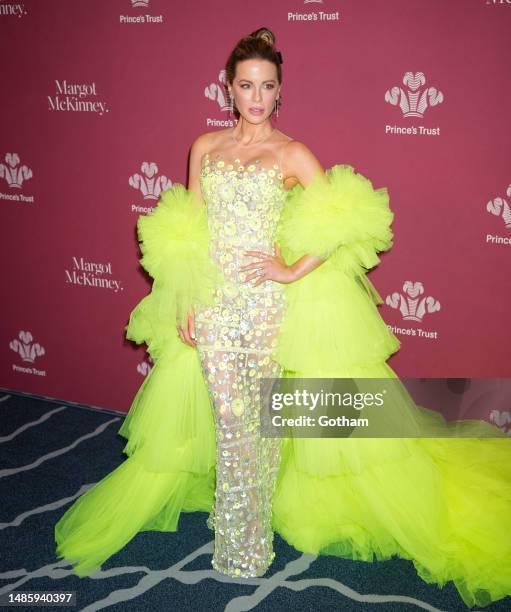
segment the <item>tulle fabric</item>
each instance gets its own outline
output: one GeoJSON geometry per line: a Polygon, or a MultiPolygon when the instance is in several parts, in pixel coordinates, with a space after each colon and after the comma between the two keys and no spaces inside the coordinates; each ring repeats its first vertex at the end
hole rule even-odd
{"type": "Polygon", "coordinates": [[[184,326],[190,310],[197,304],[211,304],[215,288],[223,286],[224,278],[220,270],[209,257],[210,236],[205,208],[195,194],[177,182],[171,188],[163,192],[156,208],[149,214],[140,216],[137,223],[137,229],[142,255],[140,263],[153,279],[151,291],[132,311],[126,330],[126,337],[139,344],[145,342],[151,355],[155,360],[168,351],[180,340],[176,330],[176,322],[184,326]]]}
{"type": "Polygon", "coordinates": [[[144,465],[149,470],[157,472],[174,471],[183,471],[207,475],[215,466],[215,451],[216,447],[214,421],[207,388],[202,375],[199,358],[196,350],[180,341],[180,350],[175,352],[172,359],[165,357],[156,362],[136,394],[130,410],[118,433],[128,439],[123,451],[130,456],[142,451],[144,465]]]}
{"type": "MultiPolygon", "coordinates": [[[[451,438],[323,439],[291,438],[282,440],[281,464],[272,506],[272,528],[300,552],[335,555],[356,560],[386,559],[395,555],[412,560],[421,579],[441,585],[452,579],[466,604],[483,606],[509,593],[511,581],[511,536],[506,527],[511,506],[510,439],[451,438]]],[[[200,368],[192,348],[166,369],[161,361],[154,366],[139,393],[151,402],[151,411],[122,425],[121,431],[140,443],[128,459],[80,499],[64,515],[56,527],[57,553],[74,564],[77,575],[88,576],[141,530],[177,531],[180,512],[212,510],[214,497],[214,430],[208,406],[186,414],[177,402],[168,401],[180,392],[170,382],[173,372],[191,396],[201,397],[204,389],[200,368]],[[172,422],[179,423],[175,428],[166,426],[172,422]]],[[[387,364],[364,372],[380,379],[393,374],[387,364]]],[[[406,394],[400,407],[420,412],[420,408],[406,401],[406,394]]],[[[343,372],[347,376],[362,376],[360,368],[343,372]]],[[[494,427],[481,423],[481,436],[494,427]]],[[[287,373],[291,378],[299,373],[287,373]]]]}
{"type": "Polygon", "coordinates": [[[467,606],[484,606],[509,594],[511,582],[511,535],[507,528],[511,498],[511,470],[509,439],[444,438],[402,439],[349,439],[283,439],[281,471],[273,501],[273,528],[290,544],[299,550],[314,554],[336,555],[344,558],[367,561],[390,559],[394,555],[412,561],[419,576],[427,582],[441,586],[452,580],[467,606]]]}
{"type": "MultiPolygon", "coordinates": [[[[469,420],[447,423],[438,411],[416,405],[386,361],[401,345],[380,317],[377,307],[382,298],[364,273],[379,262],[377,253],[390,247],[392,238],[386,189],[373,191],[373,201],[366,180],[347,166],[335,166],[329,171],[330,185],[318,181],[310,191],[295,188],[283,213],[279,236],[283,256],[291,263],[308,248],[331,255],[325,263],[295,283],[286,285],[287,310],[273,358],[282,365],[286,379],[339,377],[396,380],[391,402],[387,402],[387,432],[398,431],[411,437],[364,438],[356,433],[348,438],[283,438],[282,458],[272,505],[272,528],[299,551],[368,561],[399,556],[412,561],[421,579],[441,585],[452,580],[467,606],[484,606],[511,593],[511,532],[507,527],[511,513],[511,440],[496,427],[480,420],[469,420]],[[324,242],[306,242],[311,230],[324,231],[324,242]],[[297,208],[291,231],[291,202],[297,208]],[[325,228],[335,222],[337,230],[331,233],[325,228]],[[321,224],[322,212],[329,223],[321,224]]],[[[168,238],[173,226],[154,221],[139,225],[150,271],[155,277],[151,294],[142,300],[131,315],[126,335],[137,342],[146,342],[157,362],[139,390],[119,433],[127,438],[127,460],[71,506],[56,525],[57,555],[70,560],[79,576],[88,576],[138,532],[149,529],[176,531],[181,511],[212,511],[215,477],[215,434],[213,416],[196,350],[180,342],[175,329],[177,292],[181,291],[181,309],[207,297],[216,274],[204,256],[207,245],[203,226],[187,222],[188,238],[202,254],[198,259],[185,257],[182,270],[171,272],[181,259],[171,257],[187,246],[179,242],[169,247],[168,238]],[[191,277],[185,276],[190,264],[195,268],[191,277]]],[[[192,210],[184,192],[176,189],[168,198],[185,217],[192,210]]]]}
{"type": "Polygon", "coordinates": [[[123,451],[130,456],[118,467],[85,493],[68,509],[55,526],[56,554],[72,563],[76,574],[81,577],[90,575],[100,568],[104,561],[127,544],[138,532],[148,530],[177,531],[180,512],[210,511],[214,500],[215,466],[215,441],[214,422],[196,351],[181,342],[182,348],[169,359],[161,358],[150,371],[136,395],[130,411],[119,431],[120,435],[129,439],[123,451]]]}
{"type": "Polygon", "coordinates": [[[389,193],[386,187],[374,189],[370,180],[356,171],[352,166],[345,164],[337,164],[326,170],[325,174],[319,173],[305,189],[299,183],[291,190],[281,217],[277,238],[282,242],[285,253],[300,256],[307,253],[328,260],[329,264],[351,276],[360,276],[380,263],[379,252],[390,250],[393,244],[393,233],[391,227],[394,215],[389,206],[389,193]]]}

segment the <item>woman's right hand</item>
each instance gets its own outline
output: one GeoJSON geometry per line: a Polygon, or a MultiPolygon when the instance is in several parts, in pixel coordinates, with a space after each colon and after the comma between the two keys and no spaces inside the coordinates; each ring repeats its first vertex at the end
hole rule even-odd
{"type": "Polygon", "coordinates": [[[186,328],[184,329],[179,325],[177,325],[177,329],[181,340],[187,344],[192,347],[196,347],[195,334],[195,315],[193,309],[188,316],[186,328]]]}

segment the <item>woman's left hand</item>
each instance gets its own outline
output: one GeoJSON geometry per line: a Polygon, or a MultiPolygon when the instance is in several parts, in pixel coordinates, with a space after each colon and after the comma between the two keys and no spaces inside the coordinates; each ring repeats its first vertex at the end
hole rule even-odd
{"type": "Polygon", "coordinates": [[[252,286],[257,286],[263,282],[268,280],[272,280],[277,282],[286,284],[295,281],[294,273],[291,267],[286,264],[284,259],[281,254],[279,245],[275,242],[275,255],[268,254],[261,251],[245,251],[245,255],[251,255],[257,257],[258,261],[245,265],[239,268],[240,271],[251,270],[255,270],[245,278],[247,282],[255,278],[257,279],[252,286]]]}

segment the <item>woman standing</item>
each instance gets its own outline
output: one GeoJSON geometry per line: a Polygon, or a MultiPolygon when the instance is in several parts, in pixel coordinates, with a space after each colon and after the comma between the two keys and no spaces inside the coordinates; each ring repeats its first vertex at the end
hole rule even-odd
{"type": "Polygon", "coordinates": [[[385,361],[401,346],[375,308],[382,300],[364,273],[379,263],[378,253],[392,247],[391,219],[386,188],[376,189],[350,166],[335,165],[325,172],[309,148],[272,127],[270,116],[278,108],[282,81],[280,53],[275,49],[272,31],[263,28],[240,40],[227,61],[228,90],[241,117],[234,128],[199,136],[191,147],[189,189],[177,184],[163,193],[155,212],[138,220],[143,266],[154,278],[152,290],[131,313],[127,337],[146,344],[156,363],[139,390],[120,433],[128,439],[125,451],[129,458],[77,501],[56,524],[57,553],[72,562],[78,575],[88,575],[141,530],[176,531],[181,511],[209,511],[208,525],[215,531],[214,568],[233,577],[262,576],[275,558],[272,543],[274,530],[300,551],[370,561],[398,555],[412,561],[422,579],[442,585],[452,579],[467,605],[484,605],[511,593],[511,534],[501,528],[511,515],[511,444],[497,428],[480,421],[445,422],[440,415],[415,405],[385,361]],[[260,435],[261,378],[289,377],[388,378],[397,382],[385,411],[385,424],[396,436],[366,437],[358,432],[348,438],[271,438],[260,435]]]}
{"type": "Polygon", "coordinates": [[[216,531],[213,564],[216,570],[235,576],[263,576],[273,558],[271,519],[271,502],[280,460],[280,438],[262,437],[258,431],[261,401],[259,378],[281,376],[282,368],[272,357],[285,309],[284,285],[295,281],[324,261],[308,255],[288,266],[273,241],[289,187],[299,181],[306,186],[322,168],[307,146],[290,138],[272,126],[270,117],[280,103],[281,65],[269,30],[263,29],[238,44],[229,57],[226,70],[230,97],[239,115],[237,127],[202,135],[192,145],[189,187],[205,199],[211,233],[211,255],[224,277],[224,285],[216,291],[213,305],[190,315],[184,328],[179,327],[180,338],[198,350],[214,411],[217,436],[215,508],[207,524],[216,531]],[[253,55],[262,50],[265,58],[253,55]]]}

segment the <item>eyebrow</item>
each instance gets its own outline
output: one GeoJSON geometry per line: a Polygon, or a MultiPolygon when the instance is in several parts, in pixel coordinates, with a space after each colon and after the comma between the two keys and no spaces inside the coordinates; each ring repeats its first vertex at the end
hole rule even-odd
{"type": "MultiPolygon", "coordinates": [[[[241,78],[243,79],[237,79],[241,82],[242,81],[246,81],[250,83],[252,83],[253,82],[248,79],[247,79],[241,78]]],[[[271,79],[263,81],[263,83],[270,82],[275,82],[275,79],[271,79]]]]}

